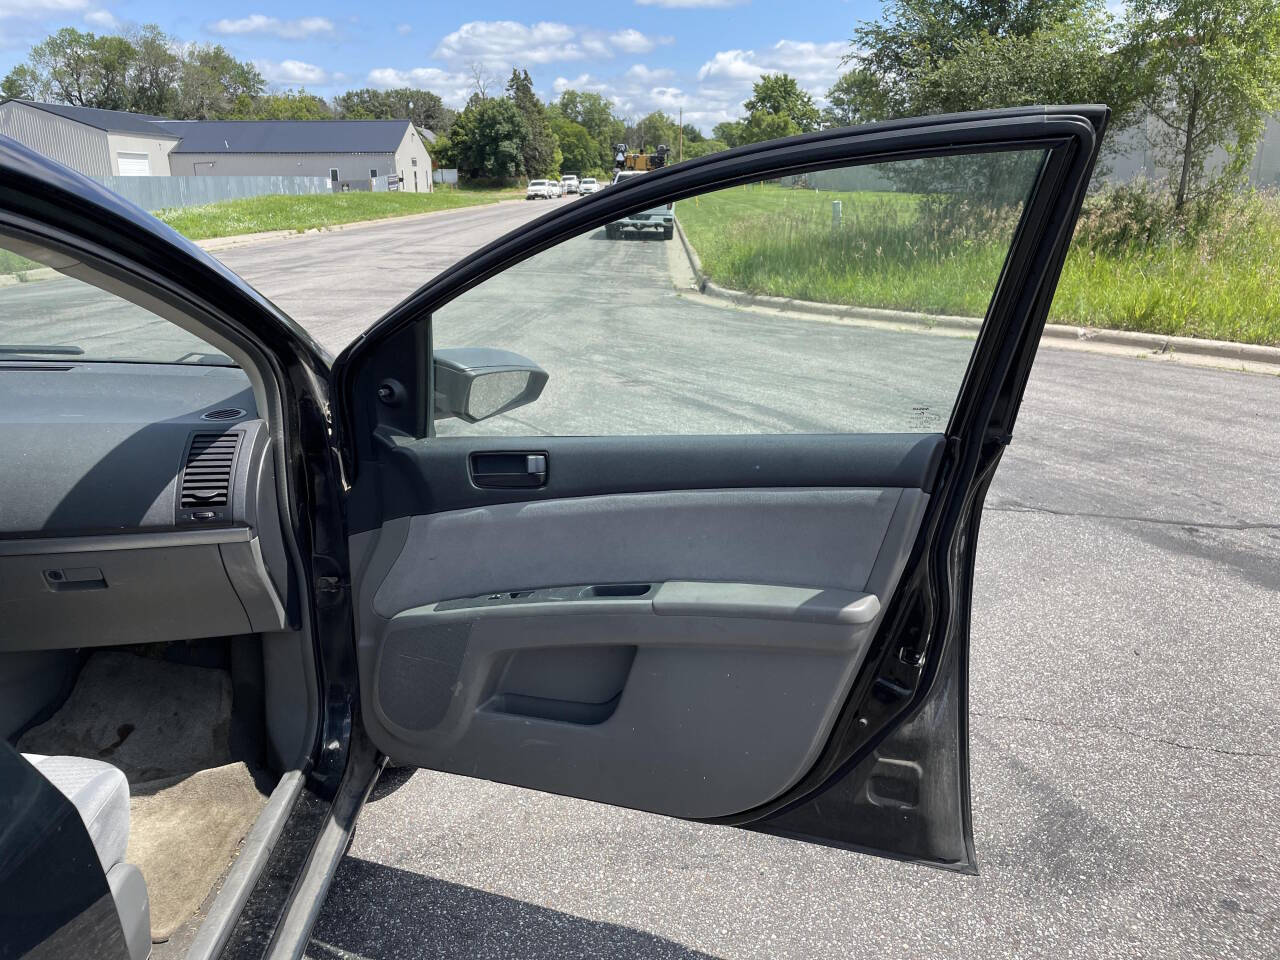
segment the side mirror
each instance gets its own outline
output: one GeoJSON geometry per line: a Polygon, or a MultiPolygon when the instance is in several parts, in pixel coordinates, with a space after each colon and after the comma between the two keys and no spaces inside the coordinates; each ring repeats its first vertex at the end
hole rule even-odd
{"type": "Polygon", "coordinates": [[[514,352],[492,348],[451,348],[435,350],[433,360],[434,384],[434,420],[456,417],[472,424],[537,400],[548,379],[548,374],[534,362],[514,352]]]}

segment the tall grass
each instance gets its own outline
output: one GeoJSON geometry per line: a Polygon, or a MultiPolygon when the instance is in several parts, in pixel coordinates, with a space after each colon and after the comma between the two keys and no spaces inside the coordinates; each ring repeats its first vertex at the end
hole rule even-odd
{"type": "Polygon", "coordinates": [[[969,220],[961,210],[946,212],[913,195],[874,192],[842,194],[760,187],[741,192],[731,190],[679,206],[678,215],[710,278],[725,286],[750,292],[832,303],[982,316],[1001,266],[1004,253],[991,241],[996,232],[1011,235],[1013,221],[1007,217],[998,223],[988,212],[969,220]],[[843,210],[839,228],[832,224],[832,200],[841,200],[843,210]]]}
{"type": "MultiPolygon", "coordinates": [[[[891,193],[838,194],[765,186],[731,189],[679,205],[677,213],[708,274],[716,282],[735,289],[815,301],[980,317],[985,312],[1011,240],[1018,210],[891,193]],[[831,200],[841,200],[844,214],[839,229],[832,226],[831,200]]],[[[1060,281],[1050,318],[1053,322],[1272,344],[1280,343],[1280,197],[1265,193],[1220,199],[1214,209],[1197,211],[1195,218],[1173,217],[1154,191],[1141,187],[1100,193],[1086,207],[1060,281]]]]}
{"type": "Polygon", "coordinates": [[[1134,203],[1125,203],[1122,191],[1093,198],[1084,211],[1058,287],[1050,318],[1054,322],[1263,344],[1280,344],[1280,194],[1260,192],[1216,198],[1211,209],[1194,210],[1189,218],[1133,215],[1134,203]]]}

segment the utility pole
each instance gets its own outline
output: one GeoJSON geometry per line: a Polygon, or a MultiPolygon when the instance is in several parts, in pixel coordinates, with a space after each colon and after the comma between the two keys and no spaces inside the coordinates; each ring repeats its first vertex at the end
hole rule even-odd
{"type": "Polygon", "coordinates": [[[682,122],[683,111],[681,107],[679,110],[679,123],[678,146],[678,162],[682,161],[683,157],[683,120],[682,122]]]}

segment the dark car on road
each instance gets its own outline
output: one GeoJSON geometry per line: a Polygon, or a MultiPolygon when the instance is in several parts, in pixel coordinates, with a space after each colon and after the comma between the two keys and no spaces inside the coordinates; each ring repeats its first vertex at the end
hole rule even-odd
{"type": "MultiPolygon", "coordinates": [[[[758,143],[671,166],[550,211],[432,278],[332,358],[295,322],[214,258],[93,181],[0,137],[0,507],[0,957],[299,957],[364,806],[385,769],[430,769],[963,872],[977,870],[970,814],[967,682],[971,579],[983,499],[1009,438],[1109,112],[1102,106],[1066,106],[926,117],[758,143]],[[769,316],[748,310],[709,313],[705,383],[666,376],[644,324],[611,289],[565,289],[543,265],[589,257],[622,281],[633,262],[665,270],[677,246],[601,244],[613,226],[680,202],[706,214],[798,197],[743,189],[828,173],[849,191],[870,163],[878,166],[866,207],[930,216],[924,192],[969,211],[982,188],[1000,194],[1003,260],[991,262],[986,317],[961,333],[821,321],[834,355],[855,331],[860,349],[839,355],[840,375],[816,392],[805,371],[771,364],[769,316]],[[573,371],[556,359],[554,337],[512,343],[532,315],[553,316],[567,298],[599,318],[573,371]],[[609,389],[631,400],[606,430],[590,418],[609,389]],[[782,429],[753,397],[793,399],[794,417],[782,429]],[[696,418],[727,408],[744,427],[716,432],[696,418]],[[691,401],[682,419],[661,419],[663,395],[691,401]],[[946,356],[946,376],[919,373],[925,350],[946,356]],[[574,377],[593,377],[595,400],[571,389],[574,377]],[[874,360],[886,348],[900,351],[892,370],[874,360]]],[[[692,292],[665,282],[653,296],[677,306],[692,292]]]]}

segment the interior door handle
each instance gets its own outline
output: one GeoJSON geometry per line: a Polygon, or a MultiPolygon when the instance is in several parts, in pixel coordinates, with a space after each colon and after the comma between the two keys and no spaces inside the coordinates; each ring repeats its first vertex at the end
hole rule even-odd
{"type": "Polygon", "coordinates": [[[533,488],[546,486],[549,472],[549,457],[545,451],[505,451],[501,452],[477,452],[470,455],[470,470],[472,482],[478,487],[497,488],[533,488]]]}

